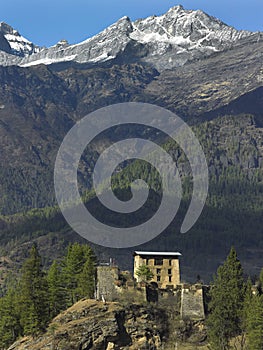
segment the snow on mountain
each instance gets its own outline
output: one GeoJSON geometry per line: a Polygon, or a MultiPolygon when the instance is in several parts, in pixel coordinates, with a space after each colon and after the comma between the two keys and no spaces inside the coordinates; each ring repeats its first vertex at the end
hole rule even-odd
{"type": "MultiPolygon", "coordinates": [[[[1,21],[0,26],[0,32],[2,35],[6,40],[8,46],[7,47],[9,46],[9,50],[3,50],[8,53],[16,55],[21,56],[31,55],[40,51],[40,48],[19,34],[19,32],[7,24],[1,21]]],[[[0,48],[1,50],[1,45],[0,48]]]]}
{"type": "Polygon", "coordinates": [[[183,65],[190,60],[203,58],[216,52],[231,48],[236,43],[257,34],[246,31],[239,31],[210,16],[199,10],[195,11],[186,10],[180,5],[172,8],[162,16],[153,16],[132,22],[128,17],[124,17],[95,36],[75,45],[70,45],[64,40],[49,48],[41,50],[28,41],[6,24],[1,24],[0,29],[8,43],[12,53],[24,57],[17,59],[10,59],[10,54],[6,47],[2,50],[0,35],[0,49],[4,52],[0,53],[0,64],[4,65],[15,64],[25,67],[40,64],[51,64],[65,62],[71,62],[95,64],[113,60],[124,62],[140,61],[148,63],[160,70],[183,65]]]}
{"type": "Polygon", "coordinates": [[[250,34],[250,32],[242,31],[238,31],[233,28],[226,25],[222,22],[210,16],[199,10],[196,11],[184,10],[182,6],[177,6],[172,8],[165,14],[159,17],[153,16],[143,20],[139,20],[134,23],[134,30],[130,37],[142,43],[165,43],[177,46],[184,50],[191,50],[197,47],[210,47],[216,51],[220,49],[220,45],[224,46],[250,34]]]}
{"type": "Polygon", "coordinates": [[[32,56],[26,57],[19,63],[23,66],[33,65],[32,64],[35,60],[38,61],[44,59],[52,60],[53,63],[57,62],[68,61],[68,57],[74,57],[74,62],[83,63],[91,62],[89,63],[101,62],[116,58],[120,51],[124,50],[126,46],[131,39],[129,35],[133,30],[132,24],[128,17],[124,17],[97,35],[82,42],[74,45],[60,45],[60,43],[50,48],[44,50],[32,56]]]}

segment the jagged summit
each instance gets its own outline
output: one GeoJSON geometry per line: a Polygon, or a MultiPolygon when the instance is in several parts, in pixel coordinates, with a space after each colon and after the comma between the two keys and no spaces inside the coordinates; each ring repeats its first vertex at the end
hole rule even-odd
{"type": "Polygon", "coordinates": [[[15,64],[25,67],[40,64],[55,64],[63,62],[73,62],[91,64],[96,64],[114,60],[127,63],[140,61],[151,65],[160,70],[181,66],[194,59],[201,59],[217,52],[223,51],[232,47],[242,39],[252,37],[255,33],[244,31],[239,31],[200,10],[185,10],[181,4],[173,7],[161,16],[152,16],[132,22],[126,15],[100,33],[75,45],[68,45],[61,42],[47,49],[40,50],[11,27],[3,23],[0,34],[0,64],[5,65],[15,64]],[[23,57],[13,59],[15,54],[23,57]]]}
{"type": "Polygon", "coordinates": [[[197,45],[207,47],[209,39],[211,41],[210,46],[214,48],[214,50],[219,50],[219,40],[224,45],[230,44],[242,37],[249,36],[251,33],[247,31],[238,31],[219,20],[207,14],[200,10],[193,11],[191,10],[186,10],[180,5],[170,9],[168,12],[163,15],[158,17],[154,16],[141,20],[136,21],[134,22],[135,34],[137,29],[147,42],[147,34],[159,34],[158,40],[176,42],[180,47],[180,38],[182,41],[185,45],[187,41],[183,42],[184,40],[188,39],[188,46],[191,50],[192,47],[197,45]]]}
{"type": "Polygon", "coordinates": [[[21,37],[20,33],[8,24],[4,22],[0,22],[0,34],[1,38],[0,49],[10,54],[17,55],[22,57],[36,53],[40,51],[40,48],[22,36],[21,37]]]}

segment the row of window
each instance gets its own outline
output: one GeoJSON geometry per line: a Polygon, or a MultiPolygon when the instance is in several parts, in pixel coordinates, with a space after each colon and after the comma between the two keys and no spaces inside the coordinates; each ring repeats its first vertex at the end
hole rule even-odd
{"type": "MultiPolygon", "coordinates": [[[[154,265],[163,265],[163,259],[161,258],[155,258],[154,261],[154,265]]],[[[172,266],[172,259],[169,259],[169,266],[172,266]]],[[[149,259],[146,259],[146,265],[150,264],[149,263],[149,259]]]]}

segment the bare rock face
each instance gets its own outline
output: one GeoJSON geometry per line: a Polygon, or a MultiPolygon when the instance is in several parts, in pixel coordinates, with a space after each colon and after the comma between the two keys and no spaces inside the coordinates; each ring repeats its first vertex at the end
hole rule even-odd
{"type": "Polygon", "coordinates": [[[11,346],[8,350],[49,350],[53,349],[60,350],[86,350],[90,349],[95,350],[123,350],[128,349],[132,350],[145,349],[162,349],[163,337],[167,335],[168,331],[168,325],[165,314],[161,309],[135,304],[130,304],[125,307],[117,303],[109,303],[105,304],[94,300],[84,300],[79,302],[61,314],[56,317],[50,325],[47,333],[36,339],[27,337],[18,341],[11,346]]]}
{"type": "Polygon", "coordinates": [[[241,43],[245,40],[256,36],[258,40],[262,40],[261,34],[245,31],[239,31],[225,24],[219,20],[199,10],[197,11],[186,10],[181,6],[175,6],[162,16],[153,16],[133,22],[127,17],[122,18],[98,34],[78,44],[69,45],[65,40],[49,48],[42,49],[34,45],[5,23],[0,24],[0,30],[4,35],[7,42],[0,43],[0,65],[11,65],[16,64],[24,67],[41,64],[79,63],[94,65],[109,62],[143,62],[149,64],[160,71],[171,68],[185,65],[187,62],[207,57],[217,52],[223,51],[241,43]]]}
{"type": "Polygon", "coordinates": [[[16,30],[6,23],[4,22],[0,22],[0,65],[6,65],[19,64],[19,63],[23,57],[35,54],[42,49],[25,38],[16,30]]]}

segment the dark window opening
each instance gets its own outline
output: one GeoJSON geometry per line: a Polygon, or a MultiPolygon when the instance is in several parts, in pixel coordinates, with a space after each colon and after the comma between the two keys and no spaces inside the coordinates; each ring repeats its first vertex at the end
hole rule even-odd
{"type": "Polygon", "coordinates": [[[154,265],[163,265],[163,259],[161,258],[155,258],[154,261],[154,265]]]}
{"type": "Polygon", "coordinates": [[[161,278],[160,276],[157,276],[157,282],[160,282],[161,278]]]}
{"type": "Polygon", "coordinates": [[[172,273],[172,269],[168,269],[168,274],[171,275],[172,273]]]}
{"type": "Polygon", "coordinates": [[[172,282],[172,276],[169,276],[169,282],[172,282]]]}
{"type": "Polygon", "coordinates": [[[161,273],[161,269],[159,268],[157,268],[156,271],[157,274],[160,274],[161,273]]]}
{"type": "Polygon", "coordinates": [[[169,266],[172,266],[172,261],[173,260],[169,259],[169,266]]]}

